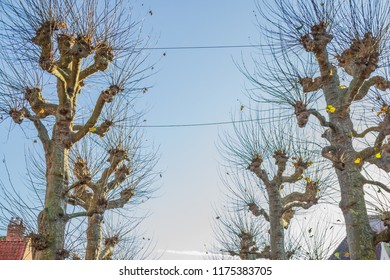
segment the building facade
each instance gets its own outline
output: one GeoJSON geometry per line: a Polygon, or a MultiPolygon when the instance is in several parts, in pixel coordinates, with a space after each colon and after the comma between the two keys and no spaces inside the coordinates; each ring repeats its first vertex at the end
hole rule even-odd
{"type": "Polygon", "coordinates": [[[14,217],[10,219],[7,229],[7,237],[0,237],[0,260],[32,260],[31,246],[30,241],[25,235],[25,225],[24,227],[23,222],[20,218],[14,217]]]}

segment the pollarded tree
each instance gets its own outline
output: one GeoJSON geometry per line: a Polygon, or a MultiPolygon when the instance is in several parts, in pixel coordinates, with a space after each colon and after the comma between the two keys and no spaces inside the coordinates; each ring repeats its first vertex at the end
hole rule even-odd
{"type": "MultiPolygon", "coordinates": [[[[270,246],[269,223],[265,220],[254,216],[248,211],[243,210],[232,212],[223,211],[216,212],[216,218],[214,224],[214,230],[216,241],[215,248],[212,255],[215,259],[222,258],[238,258],[243,260],[264,259],[270,259],[270,246]]],[[[330,218],[321,211],[312,211],[299,217],[285,232],[285,248],[288,259],[299,260],[327,260],[342,240],[344,227],[340,220],[333,216],[330,218]]],[[[221,210],[226,210],[225,207],[221,210]]]]}
{"type": "MultiPolygon", "coordinates": [[[[117,97],[121,97],[130,103],[134,98],[134,94],[147,68],[144,64],[146,57],[140,49],[143,43],[140,39],[140,27],[132,17],[131,9],[126,5],[127,1],[116,0],[112,1],[41,0],[11,1],[1,1],[2,16],[1,25],[1,72],[0,109],[3,121],[10,117],[16,124],[25,126],[31,123],[35,128],[44,151],[46,180],[44,206],[38,217],[38,234],[43,246],[37,252],[36,259],[63,259],[66,254],[64,247],[65,228],[69,218],[67,210],[67,192],[70,186],[69,163],[69,153],[73,146],[91,132],[103,138],[114,124],[111,120],[104,119],[103,113],[117,97]]],[[[111,158],[114,162],[118,158],[120,151],[113,150],[111,158]]]]}
{"type": "MultiPolygon", "coordinates": [[[[156,157],[154,153],[143,151],[148,147],[143,147],[144,137],[138,133],[134,127],[119,126],[111,129],[103,139],[97,143],[92,139],[83,140],[71,150],[70,158],[71,174],[70,186],[66,189],[65,193],[68,203],[77,207],[70,217],[87,217],[86,238],[87,245],[85,259],[100,259],[102,254],[103,234],[103,227],[106,213],[116,211],[121,215],[126,216],[131,215],[131,212],[125,213],[124,207],[134,209],[139,204],[151,198],[153,192],[151,185],[155,174],[153,170],[156,162],[156,157]]],[[[114,240],[118,234],[111,234],[105,240],[114,240]]],[[[103,247],[107,249],[107,244],[116,245],[107,241],[103,247]]]]}
{"type": "Polygon", "coordinates": [[[220,258],[227,256],[231,258],[238,258],[242,260],[266,259],[270,259],[270,249],[267,231],[268,231],[267,222],[263,219],[259,219],[246,212],[238,211],[230,212],[225,206],[222,210],[216,211],[215,215],[216,215],[213,229],[216,240],[215,248],[212,256],[219,255],[222,257],[220,258]]]}
{"type": "MultiPolygon", "coordinates": [[[[99,247],[100,247],[99,254],[92,257],[97,260],[137,260],[152,259],[157,257],[153,252],[155,243],[150,236],[140,230],[142,223],[146,217],[145,215],[139,216],[141,213],[129,208],[118,211],[106,211],[104,214],[104,222],[101,227],[102,231],[99,247]]],[[[80,227],[75,229],[72,233],[72,238],[65,243],[69,245],[69,258],[78,260],[87,258],[88,251],[91,247],[90,242],[86,233],[89,227],[88,223],[79,223],[80,227]]],[[[93,241],[96,242],[95,238],[93,241]]]]}
{"type": "Polygon", "coordinates": [[[107,220],[110,222],[105,222],[103,230],[104,242],[104,248],[101,252],[100,259],[129,260],[157,259],[160,255],[155,254],[155,243],[153,240],[153,236],[147,235],[147,233],[141,231],[139,225],[147,217],[134,217],[134,213],[132,219],[123,219],[122,211],[118,213],[113,213],[107,220]]]}
{"type": "MultiPolygon", "coordinates": [[[[77,258],[94,259],[145,257],[151,244],[150,240],[141,240],[137,228],[145,214],[137,210],[141,204],[150,199],[153,195],[152,183],[156,174],[153,170],[156,162],[156,155],[147,144],[137,125],[139,118],[134,116],[134,120],[130,121],[125,117],[128,112],[120,108],[124,106],[129,109],[126,103],[117,101],[119,107],[114,107],[115,116],[105,115],[105,119],[109,119],[115,124],[107,133],[104,138],[97,140],[95,136],[91,134],[80,140],[71,150],[69,155],[70,175],[70,184],[65,193],[67,203],[74,207],[68,207],[68,217],[69,221],[65,235],[64,253],[66,258],[77,255],[77,258]],[[112,155],[113,150],[124,156],[118,158],[112,155]],[[116,122],[117,118],[128,120],[124,123],[116,122]]],[[[44,242],[37,232],[36,221],[39,210],[44,207],[43,203],[46,183],[44,160],[39,150],[26,155],[27,165],[27,180],[26,185],[30,191],[28,195],[21,195],[13,187],[12,179],[6,188],[0,183],[2,201],[0,205],[0,209],[7,225],[9,217],[21,217],[28,228],[28,233],[31,239],[32,252],[34,256],[41,249],[44,242]]]]}
{"type": "Polygon", "coordinates": [[[390,84],[388,74],[390,27],[390,2],[385,0],[368,1],[360,0],[327,0],[295,1],[275,0],[275,1],[258,1],[258,10],[264,19],[258,21],[268,44],[270,52],[264,51],[263,61],[258,60],[255,72],[243,70],[259,91],[254,90],[251,96],[260,101],[272,102],[281,107],[293,109],[299,127],[304,127],[309,123],[312,133],[322,130],[326,144],[322,145],[322,156],[329,160],[338,179],[341,193],[340,207],[344,216],[351,259],[375,259],[375,242],[390,240],[390,228],[375,236],[370,227],[367,213],[364,187],[368,185],[374,185],[389,193],[390,189],[378,177],[371,179],[363,174],[364,169],[380,169],[386,172],[390,171],[388,134],[389,135],[390,115],[388,95],[390,84]]]}
{"type": "MultiPolygon", "coordinates": [[[[258,217],[259,222],[269,224],[269,243],[262,250],[250,252],[254,256],[262,257],[267,256],[271,259],[289,259],[294,253],[294,247],[286,248],[285,232],[288,228],[297,211],[310,208],[318,203],[332,183],[331,177],[321,170],[322,162],[316,158],[314,145],[305,140],[299,139],[297,135],[293,135],[293,131],[287,122],[275,124],[263,124],[261,120],[269,119],[260,117],[250,118],[251,122],[240,122],[234,125],[234,135],[226,135],[222,140],[222,153],[230,167],[225,175],[231,180],[225,180],[225,184],[229,190],[228,197],[237,202],[230,211],[250,211],[254,217],[258,217]]],[[[240,231],[244,228],[242,234],[253,239],[255,235],[250,233],[243,227],[235,227],[240,231]]]]}

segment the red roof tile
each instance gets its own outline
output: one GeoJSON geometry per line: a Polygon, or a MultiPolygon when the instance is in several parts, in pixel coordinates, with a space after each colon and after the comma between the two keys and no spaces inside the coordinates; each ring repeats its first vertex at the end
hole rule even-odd
{"type": "Polygon", "coordinates": [[[1,241],[0,239],[0,260],[20,260],[23,258],[24,250],[25,252],[26,241],[1,241]]]}

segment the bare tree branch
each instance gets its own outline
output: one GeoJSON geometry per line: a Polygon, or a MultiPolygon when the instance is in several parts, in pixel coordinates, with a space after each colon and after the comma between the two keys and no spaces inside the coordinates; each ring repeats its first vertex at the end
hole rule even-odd
{"type": "Polygon", "coordinates": [[[335,129],[335,125],[330,122],[329,122],[325,120],[327,119],[316,110],[314,109],[310,109],[309,108],[308,113],[316,117],[319,121],[321,125],[321,126],[326,127],[332,128],[333,130],[335,129]]]}
{"type": "Polygon", "coordinates": [[[378,181],[366,180],[365,179],[365,184],[375,185],[379,187],[385,191],[389,193],[390,193],[390,188],[386,185],[383,183],[378,181]]]}
{"type": "MultiPolygon", "coordinates": [[[[354,101],[355,102],[360,100],[364,98],[368,93],[371,87],[374,86],[379,89],[383,91],[385,91],[390,88],[390,81],[385,80],[383,77],[379,76],[374,76],[365,81],[361,82],[361,80],[355,87],[354,92],[351,90],[350,97],[350,102],[354,101]]],[[[351,85],[352,87],[352,82],[351,85]]]]}
{"type": "Polygon", "coordinates": [[[132,187],[125,189],[120,193],[120,198],[113,200],[108,201],[107,208],[107,210],[112,209],[122,208],[125,204],[129,202],[130,200],[134,195],[134,188],[132,187]]]}
{"type": "Polygon", "coordinates": [[[248,204],[248,208],[251,213],[255,216],[257,217],[259,216],[263,216],[265,220],[269,222],[269,215],[266,210],[262,209],[264,208],[259,208],[259,207],[255,202],[248,204]]]}

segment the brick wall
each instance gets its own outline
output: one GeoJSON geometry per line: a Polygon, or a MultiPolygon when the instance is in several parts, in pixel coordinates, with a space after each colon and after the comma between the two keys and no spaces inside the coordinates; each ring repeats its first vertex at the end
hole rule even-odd
{"type": "Polygon", "coordinates": [[[8,226],[7,232],[6,241],[20,241],[24,240],[24,236],[25,228],[20,218],[12,218],[8,226]]]}

